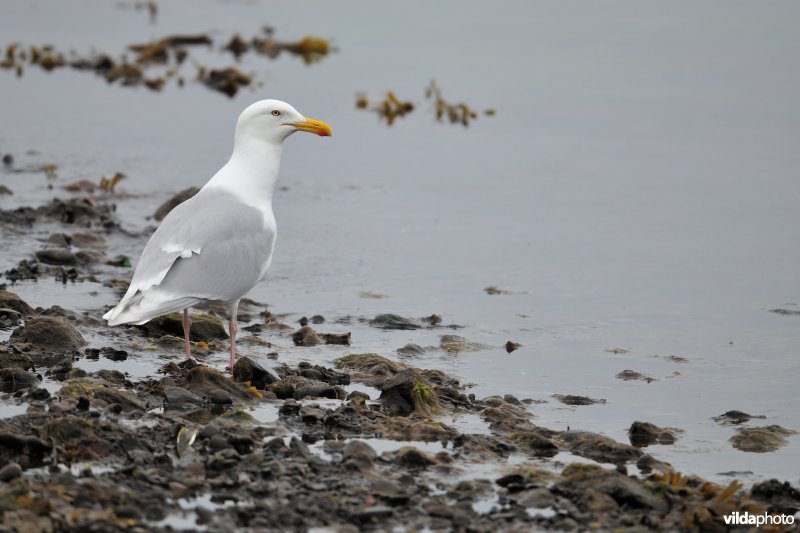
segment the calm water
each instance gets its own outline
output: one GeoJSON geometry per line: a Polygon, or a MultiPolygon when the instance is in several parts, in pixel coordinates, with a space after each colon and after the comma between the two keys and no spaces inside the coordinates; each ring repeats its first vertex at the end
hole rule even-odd
{"type": "MultiPolygon", "coordinates": [[[[800,179],[800,107],[795,96],[800,78],[800,6],[794,2],[644,5],[639,3],[508,2],[493,10],[474,2],[405,3],[394,10],[368,3],[164,1],[153,25],[146,14],[99,1],[4,1],[0,6],[0,42],[47,43],[84,53],[94,48],[117,54],[128,44],[175,33],[210,31],[218,48],[235,31],[249,37],[269,23],[284,40],[311,34],[332,39],[339,52],[308,68],[298,58],[245,55],[240,66],[264,83],[229,100],[190,81],[184,90],[169,85],[162,93],[110,87],[90,74],[64,69],[49,74],[29,68],[21,79],[0,71],[0,152],[16,153],[18,165],[53,162],[61,167],[56,185],[122,170],[130,177],[121,186],[140,197],[119,202],[119,212],[127,227],[146,228],[145,215],[176,190],[204,183],[229,156],[234,118],[249,102],[266,97],[285,99],[307,115],[331,123],[333,139],[297,135],[288,140],[275,208],[280,234],[270,279],[251,294],[291,320],[318,312],[332,320],[352,314],[352,325],[327,324],[322,331],[353,330],[353,351],[377,351],[389,356],[407,341],[434,347],[443,331],[379,332],[356,321],[384,311],[417,317],[437,313],[465,328],[457,333],[492,348],[456,355],[431,350],[413,363],[457,373],[481,396],[500,392],[551,401],[531,408],[543,426],[595,430],[624,441],[628,425],[638,419],[686,430],[675,446],[652,448],[655,455],[682,470],[724,481],[718,472],[752,470],[746,481],[775,476],[797,483],[800,479],[800,438],[774,454],[748,454],[734,450],[726,440],[734,433],[710,420],[730,408],[768,416],[766,422],[800,430],[800,397],[795,380],[800,370],[800,318],[767,312],[800,301],[800,179]],[[466,128],[437,124],[423,89],[435,77],[447,98],[498,111],[466,128]],[[388,89],[416,103],[417,110],[390,129],[353,105],[358,90],[378,98],[388,89]],[[608,399],[606,404],[569,409],[549,397],[558,392],[608,399]],[[627,368],[659,378],[654,383],[622,382],[613,376],[627,368]],[[481,290],[491,284],[513,292],[490,297],[481,290]],[[524,346],[509,356],[501,346],[509,339],[524,346]],[[389,295],[380,301],[360,298],[361,290],[389,295]],[[688,358],[687,364],[668,361],[669,354],[688,358]],[[618,347],[632,350],[619,356],[605,351],[618,347]]],[[[95,310],[114,301],[110,291],[89,283],[66,288],[42,279],[13,289],[33,304],[95,310]]],[[[16,195],[0,198],[1,207],[39,203],[53,195],[41,174],[0,175],[16,195]]],[[[335,347],[295,349],[279,338],[282,359],[327,361],[343,352],[335,347]]],[[[0,256],[3,270],[40,245],[28,236],[6,237],[16,247],[0,256]]],[[[207,65],[228,65],[231,57],[217,51],[192,53],[207,65]]],[[[124,241],[110,250],[137,257],[143,242],[124,241]]],[[[148,373],[157,362],[142,354],[138,373],[148,373]]],[[[196,69],[187,63],[183,74],[192,79],[196,69]]]]}

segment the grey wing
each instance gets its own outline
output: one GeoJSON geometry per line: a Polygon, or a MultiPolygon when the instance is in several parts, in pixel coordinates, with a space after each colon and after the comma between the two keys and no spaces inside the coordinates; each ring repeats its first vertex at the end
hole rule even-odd
{"type": "Polygon", "coordinates": [[[231,300],[240,297],[259,281],[268,267],[274,245],[274,226],[267,224],[262,211],[244,204],[228,192],[204,190],[171,211],[147,243],[139,261],[128,291],[116,308],[104,317],[117,323],[149,314],[148,308],[165,312],[171,300],[179,301],[185,307],[201,300],[231,300]],[[133,312],[132,306],[138,307],[138,312],[133,312]]]}

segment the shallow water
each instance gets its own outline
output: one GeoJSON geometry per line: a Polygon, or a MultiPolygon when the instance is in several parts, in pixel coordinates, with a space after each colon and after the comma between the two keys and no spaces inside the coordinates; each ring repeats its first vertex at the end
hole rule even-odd
{"type": "MultiPolygon", "coordinates": [[[[183,90],[170,85],[161,93],[111,86],[87,73],[64,69],[48,73],[29,67],[21,78],[0,71],[0,152],[15,154],[17,166],[57,163],[58,185],[122,171],[129,177],[120,186],[138,197],[118,201],[118,213],[127,228],[142,229],[153,223],[144,217],[175,191],[205,182],[229,155],[234,118],[245,105],[264,96],[285,99],[310,116],[330,122],[336,135],[330,140],[298,135],[288,140],[275,207],[280,236],[269,280],[250,294],[292,320],[318,313],[329,318],[320,331],[353,331],[353,347],[292,348],[287,338],[278,338],[281,360],[326,362],[345,353],[375,351],[390,356],[407,342],[438,347],[440,334],[454,333],[492,348],[455,355],[432,349],[410,362],[459,374],[477,396],[508,393],[549,402],[529,407],[543,427],[590,429],[624,441],[631,421],[644,420],[685,430],[675,445],[651,447],[654,454],[679,469],[725,482],[724,471],[751,471],[745,482],[774,476],[796,483],[800,480],[800,440],[768,455],[736,452],[726,440],[734,433],[710,419],[732,408],[767,416],[766,422],[800,430],[800,398],[795,381],[799,371],[800,317],[775,315],[767,310],[800,303],[799,209],[800,117],[794,92],[800,79],[797,3],[775,2],[768,9],[746,2],[650,5],[622,1],[611,4],[519,3],[492,10],[462,2],[408,3],[398,10],[354,2],[162,2],[155,25],[142,13],[116,7],[114,3],[7,0],[0,5],[0,42],[47,43],[85,53],[94,47],[117,55],[128,44],[175,33],[211,31],[219,46],[235,31],[250,37],[268,23],[286,40],[313,34],[332,39],[340,51],[308,68],[298,58],[243,56],[241,66],[264,83],[229,100],[190,81],[183,90]],[[436,123],[423,89],[434,76],[448,99],[497,109],[497,117],[481,117],[467,129],[436,123]],[[390,129],[353,105],[357,90],[376,98],[389,88],[418,107],[390,129]],[[436,313],[464,329],[382,332],[357,321],[384,311],[419,317],[436,313]],[[556,393],[588,395],[608,402],[574,409],[550,397],[556,393]],[[658,378],[652,383],[620,381],[613,376],[627,368],[658,378]],[[495,284],[513,293],[490,296],[481,290],[495,284]],[[508,339],[523,345],[509,356],[502,347],[508,339]],[[386,294],[386,299],[362,299],[362,290],[386,294]],[[349,325],[331,323],[344,316],[354,317],[349,325]],[[688,358],[686,363],[670,362],[669,354],[688,358]]],[[[115,301],[109,289],[89,283],[63,286],[45,279],[11,288],[32,304],[95,311],[115,301]]],[[[0,207],[36,204],[65,193],[50,190],[42,173],[1,174],[0,179],[16,194],[0,197],[0,207]]],[[[37,235],[5,235],[0,265],[3,271],[40,246],[32,237],[47,237],[49,229],[37,226],[37,235]]],[[[107,253],[137,256],[144,241],[113,242],[107,253]]],[[[161,362],[146,352],[123,368],[145,373],[161,362]]],[[[229,57],[215,50],[202,56],[208,64],[229,64],[229,57]]]]}

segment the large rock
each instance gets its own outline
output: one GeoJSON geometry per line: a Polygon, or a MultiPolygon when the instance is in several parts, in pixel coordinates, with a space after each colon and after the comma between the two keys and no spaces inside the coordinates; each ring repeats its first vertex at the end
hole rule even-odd
{"type": "Polygon", "coordinates": [[[35,437],[16,434],[8,431],[0,431],[0,465],[12,461],[19,463],[23,469],[41,466],[45,458],[51,450],[51,445],[35,437]]]}
{"type": "Polygon", "coordinates": [[[20,352],[9,351],[0,351],[0,368],[15,367],[19,367],[25,370],[34,370],[34,364],[30,357],[27,354],[20,352]]]}
{"type": "Polygon", "coordinates": [[[28,320],[25,325],[14,330],[10,338],[11,342],[32,344],[36,348],[62,352],[73,351],[86,344],[84,339],[74,326],[65,320],[53,317],[39,317],[28,320]]]}
{"type": "Polygon", "coordinates": [[[35,314],[35,310],[29,305],[27,303],[20,299],[18,295],[12,292],[0,290],[0,308],[4,308],[11,309],[18,312],[24,316],[30,316],[35,314]]]}

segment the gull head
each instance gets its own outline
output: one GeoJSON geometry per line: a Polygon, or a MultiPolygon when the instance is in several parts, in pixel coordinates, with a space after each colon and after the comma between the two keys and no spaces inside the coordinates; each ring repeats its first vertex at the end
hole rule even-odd
{"type": "Polygon", "coordinates": [[[290,135],[297,131],[302,131],[316,134],[320,136],[331,136],[332,132],[330,126],[323,122],[306,117],[289,104],[278,100],[269,99],[256,102],[246,108],[239,116],[236,127],[236,138],[245,138],[280,144],[290,135]]]}

